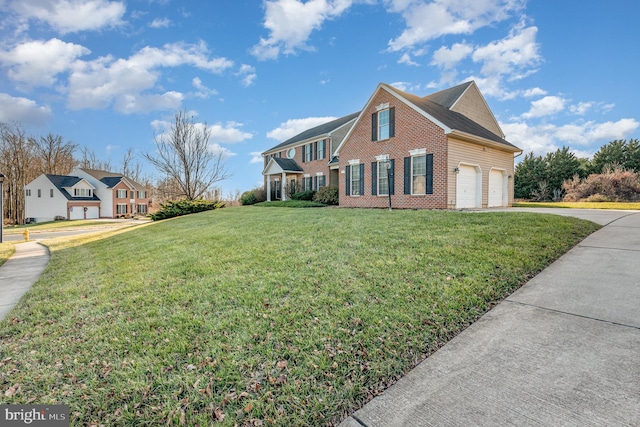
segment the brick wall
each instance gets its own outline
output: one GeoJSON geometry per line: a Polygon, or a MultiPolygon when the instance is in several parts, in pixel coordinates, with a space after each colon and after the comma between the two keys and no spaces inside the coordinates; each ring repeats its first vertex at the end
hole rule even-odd
{"type": "Polygon", "coordinates": [[[447,167],[448,163],[447,138],[443,130],[410,107],[400,101],[382,88],[375,96],[339,153],[340,189],[340,206],[349,207],[371,207],[384,208],[388,206],[388,196],[372,195],[372,177],[371,168],[376,156],[389,155],[389,159],[395,159],[394,195],[391,196],[393,208],[420,208],[443,209],[447,208],[447,167]],[[433,154],[433,194],[423,195],[404,195],[404,158],[410,156],[409,150],[426,148],[426,154],[433,154]],[[371,117],[377,106],[388,102],[390,107],[395,107],[395,136],[389,139],[375,142],[371,140],[371,117]],[[347,196],[345,192],[346,178],[345,169],[353,159],[359,159],[364,165],[364,194],[359,196],[347,196]]]}

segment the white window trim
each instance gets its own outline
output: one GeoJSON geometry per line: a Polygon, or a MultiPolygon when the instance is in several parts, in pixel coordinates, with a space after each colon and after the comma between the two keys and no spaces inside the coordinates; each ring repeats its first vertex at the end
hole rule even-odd
{"type": "Polygon", "coordinates": [[[377,106],[376,107],[376,111],[379,112],[386,109],[389,109],[390,105],[389,103],[383,103],[377,106]]]}
{"type": "Polygon", "coordinates": [[[348,161],[349,165],[353,166],[354,165],[359,165],[361,163],[360,159],[353,159],[348,161]]]}
{"type": "Polygon", "coordinates": [[[422,155],[426,155],[427,153],[427,152],[426,148],[418,148],[420,149],[409,150],[410,157],[422,155]]]}

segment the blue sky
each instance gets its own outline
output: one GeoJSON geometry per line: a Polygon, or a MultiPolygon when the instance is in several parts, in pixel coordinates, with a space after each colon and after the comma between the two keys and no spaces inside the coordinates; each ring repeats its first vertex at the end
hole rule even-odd
{"type": "MultiPolygon", "coordinates": [[[[106,0],[0,0],[0,122],[19,122],[33,137],[53,133],[90,150],[117,169],[129,147],[137,153],[153,150],[154,138],[181,108],[212,127],[212,150],[223,150],[231,178],[219,184],[225,193],[250,189],[262,181],[260,153],[307,128],[360,110],[381,81],[418,95],[426,95],[474,78],[510,142],[527,151],[542,154],[567,145],[580,157],[589,157],[610,140],[640,137],[638,54],[640,4],[635,0],[598,1],[450,0],[284,0],[250,1],[106,0]]],[[[160,178],[150,169],[145,169],[148,178],[160,178]]]]}

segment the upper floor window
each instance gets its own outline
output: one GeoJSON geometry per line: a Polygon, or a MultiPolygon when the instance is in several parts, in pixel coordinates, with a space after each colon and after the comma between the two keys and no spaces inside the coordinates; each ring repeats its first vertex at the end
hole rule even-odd
{"type": "Polygon", "coordinates": [[[77,197],[90,197],[92,196],[92,192],[91,189],[83,188],[74,188],[74,196],[77,197]]]}
{"type": "Polygon", "coordinates": [[[37,197],[40,198],[41,198],[41,189],[38,189],[37,192],[37,197]]]}
{"type": "Polygon", "coordinates": [[[317,158],[318,160],[323,159],[326,157],[326,139],[324,139],[317,142],[317,158]]]}
{"type": "Polygon", "coordinates": [[[53,198],[54,196],[54,190],[52,189],[50,189],[50,197],[53,198]]]}
{"type": "Polygon", "coordinates": [[[128,191],[125,189],[118,189],[116,192],[116,196],[117,198],[121,198],[126,199],[128,194],[128,191]]]}
{"type": "Polygon", "coordinates": [[[25,196],[30,197],[31,195],[31,189],[25,189],[25,196]]]}
{"type": "Polygon", "coordinates": [[[388,104],[379,105],[377,112],[372,114],[372,141],[384,140],[395,136],[395,107],[388,108],[388,104]]]}
{"type": "Polygon", "coordinates": [[[137,198],[142,199],[143,199],[147,197],[146,192],[147,191],[137,191],[137,198]]]}

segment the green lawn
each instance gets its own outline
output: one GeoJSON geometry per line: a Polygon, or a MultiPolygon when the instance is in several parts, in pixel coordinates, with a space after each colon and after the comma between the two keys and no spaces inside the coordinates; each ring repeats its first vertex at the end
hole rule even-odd
{"type": "Polygon", "coordinates": [[[550,208],[568,208],[591,209],[607,209],[630,210],[640,210],[640,202],[517,202],[513,203],[513,207],[530,207],[537,208],[535,207],[550,208]]]}
{"type": "Polygon", "coordinates": [[[8,242],[3,242],[5,243],[0,244],[0,266],[5,263],[8,258],[15,252],[15,248],[13,244],[8,242]]]}
{"type": "Polygon", "coordinates": [[[63,403],[71,405],[72,425],[207,425],[218,419],[224,425],[333,425],[383,390],[598,226],[575,218],[527,213],[476,213],[428,211],[263,208],[254,206],[219,210],[163,221],[98,240],[95,236],[51,244],[51,263],[38,283],[0,326],[0,392],[7,403],[63,403]]]}

